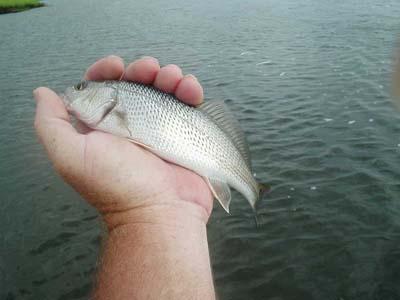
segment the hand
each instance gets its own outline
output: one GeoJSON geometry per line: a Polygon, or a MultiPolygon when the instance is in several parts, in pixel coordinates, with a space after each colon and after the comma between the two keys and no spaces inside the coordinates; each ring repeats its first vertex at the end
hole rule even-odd
{"type": "MultiPolygon", "coordinates": [[[[37,101],[35,124],[36,131],[58,173],[91,204],[99,210],[109,227],[137,221],[138,216],[146,215],[145,220],[153,222],[157,216],[161,216],[168,211],[173,211],[173,215],[177,213],[192,215],[207,223],[212,208],[213,198],[207,185],[201,177],[186,169],[164,161],[146,150],[124,139],[100,131],[88,130],[84,133],[80,133],[71,125],[69,116],[62,101],[53,91],[43,87],[35,90],[34,95],[37,101]]],[[[157,60],[151,57],[145,57],[132,63],[125,69],[121,57],[111,56],[99,60],[88,69],[84,79],[93,80],[125,80],[151,84],[165,92],[172,93],[183,102],[194,105],[202,103],[203,94],[202,87],[193,75],[183,76],[180,68],[174,65],[170,65],[160,68],[157,60]]]]}

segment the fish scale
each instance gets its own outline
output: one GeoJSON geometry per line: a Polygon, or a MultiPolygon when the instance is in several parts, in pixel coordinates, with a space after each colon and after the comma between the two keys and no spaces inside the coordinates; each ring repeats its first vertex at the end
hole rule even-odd
{"type": "Polygon", "coordinates": [[[193,171],[206,179],[214,196],[219,200],[224,208],[228,211],[231,197],[229,187],[236,189],[249,201],[253,208],[259,196],[261,186],[257,183],[252,174],[250,164],[247,160],[250,156],[241,149],[248,149],[240,129],[230,125],[229,118],[233,116],[221,110],[221,104],[213,106],[212,102],[205,106],[194,107],[184,104],[173,96],[147,85],[122,81],[83,81],[76,86],[66,89],[64,99],[68,109],[90,127],[110,133],[130,140],[145,147],[163,159],[184,167],[193,171]]]}

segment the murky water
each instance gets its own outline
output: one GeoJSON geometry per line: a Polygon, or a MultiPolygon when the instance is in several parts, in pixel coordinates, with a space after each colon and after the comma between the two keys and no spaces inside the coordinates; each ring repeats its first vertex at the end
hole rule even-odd
{"type": "Polygon", "coordinates": [[[400,112],[394,110],[389,93],[393,50],[400,28],[400,4],[397,0],[309,1],[279,0],[255,1],[156,1],[54,0],[48,7],[0,17],[0,299],[87,299],[95,268],[102,230],[96,212],[82,201],[53,171],[36,139],[32,128],[34,109],[31,90],[40,85],[46,85],[60,91],[80,79],[86,67],[100,57],[110,54],[121,55],[127,62],[143,55],[154,55],[162,64],[177,63],[187,73],[197,74],[205,89],[206,97],[226,100],[238,117],[249,138],[257,177],[273,185],[273,191],[259,204],[259,227],[255,226],[251,209],[244,199],[235,193],[230,216],[216,205],[208,227],[210,247],[217,291],[222,299],[399,299],[400,292],[400,112]]]}

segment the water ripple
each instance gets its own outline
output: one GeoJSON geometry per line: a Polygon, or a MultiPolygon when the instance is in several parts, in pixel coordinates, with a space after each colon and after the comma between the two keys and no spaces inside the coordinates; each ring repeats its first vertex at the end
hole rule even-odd
{"type": "Polygon", "coordinates": [[[398,28],[399,2],[392,0],[376,3],[372,1],[293,1],[211,2],[187,1],[159,2],[53,0],[48,7],[17,14],[0,16],[0,66],[0,94],[2,117],[0,121],[0,196],[3,205],[0,214],[0,273],[0,299],[87,299],[101,239],[98,215],[55,175],[33,132],[34,103],[31,90],[44,84],[58,91],[80,79],[86,67],[100,57],[114,53],[123,57],[128,62],[143,55],[154,55],[162,64],[173,63],[181,65],[185,73],[195,73],[203,85],[207,99],[225,100],[235,113],[248,136],[257,178],[272,185],[272,191],[259,202],[256,215],[239,193],[233,193],[231,215],[226,215],[217,204],[208,226],[210,249],[217,291],[220,299],[395,299],[400,297],[398,278],[399,261],[400,197],[400,114],[395,111],[390,99],[390,78],[392,70],[392,52],[398,28]]]}

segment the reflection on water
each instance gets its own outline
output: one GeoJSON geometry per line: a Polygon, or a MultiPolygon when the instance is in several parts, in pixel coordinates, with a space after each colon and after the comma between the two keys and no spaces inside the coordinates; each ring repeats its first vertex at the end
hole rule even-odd
{"type": "Polygon", "coordinates": [[[400,241],[400,114],[394,110],[390,98],[390,79],[392,68],[392,53],[399,27],[400,4],[393,0],[378,4],[371,0],[337,1],[254,1],[246,4],[240,1],[201,2],[176,0],[168,3],[157,1],[137,3],[131,1],[55,0],[48,7],[0,17],[0,96],[2,117],[0,121],[0,299],[87,299],[96,263],[102,230],[95,211],[89,207],[55,175],[34,135],[32,127],[34,108],[31,90],[40,85],[47,85],[59,91],[76,82],[90,63],[102,56],[114,53],[128,61],[143,55],[157,56],[162,64],[175,63],[199,77],[209,98],[225,100],[233,109],[248,135],[257,177],[272,184],[273,190],[258,206],[259,227],[255,226],[252,212],[245,200],[235,193],[231,215],[227,215],[217,205],[209,224],[209,239],[216,284],[221,299],[399,299],[400,241]]]}

